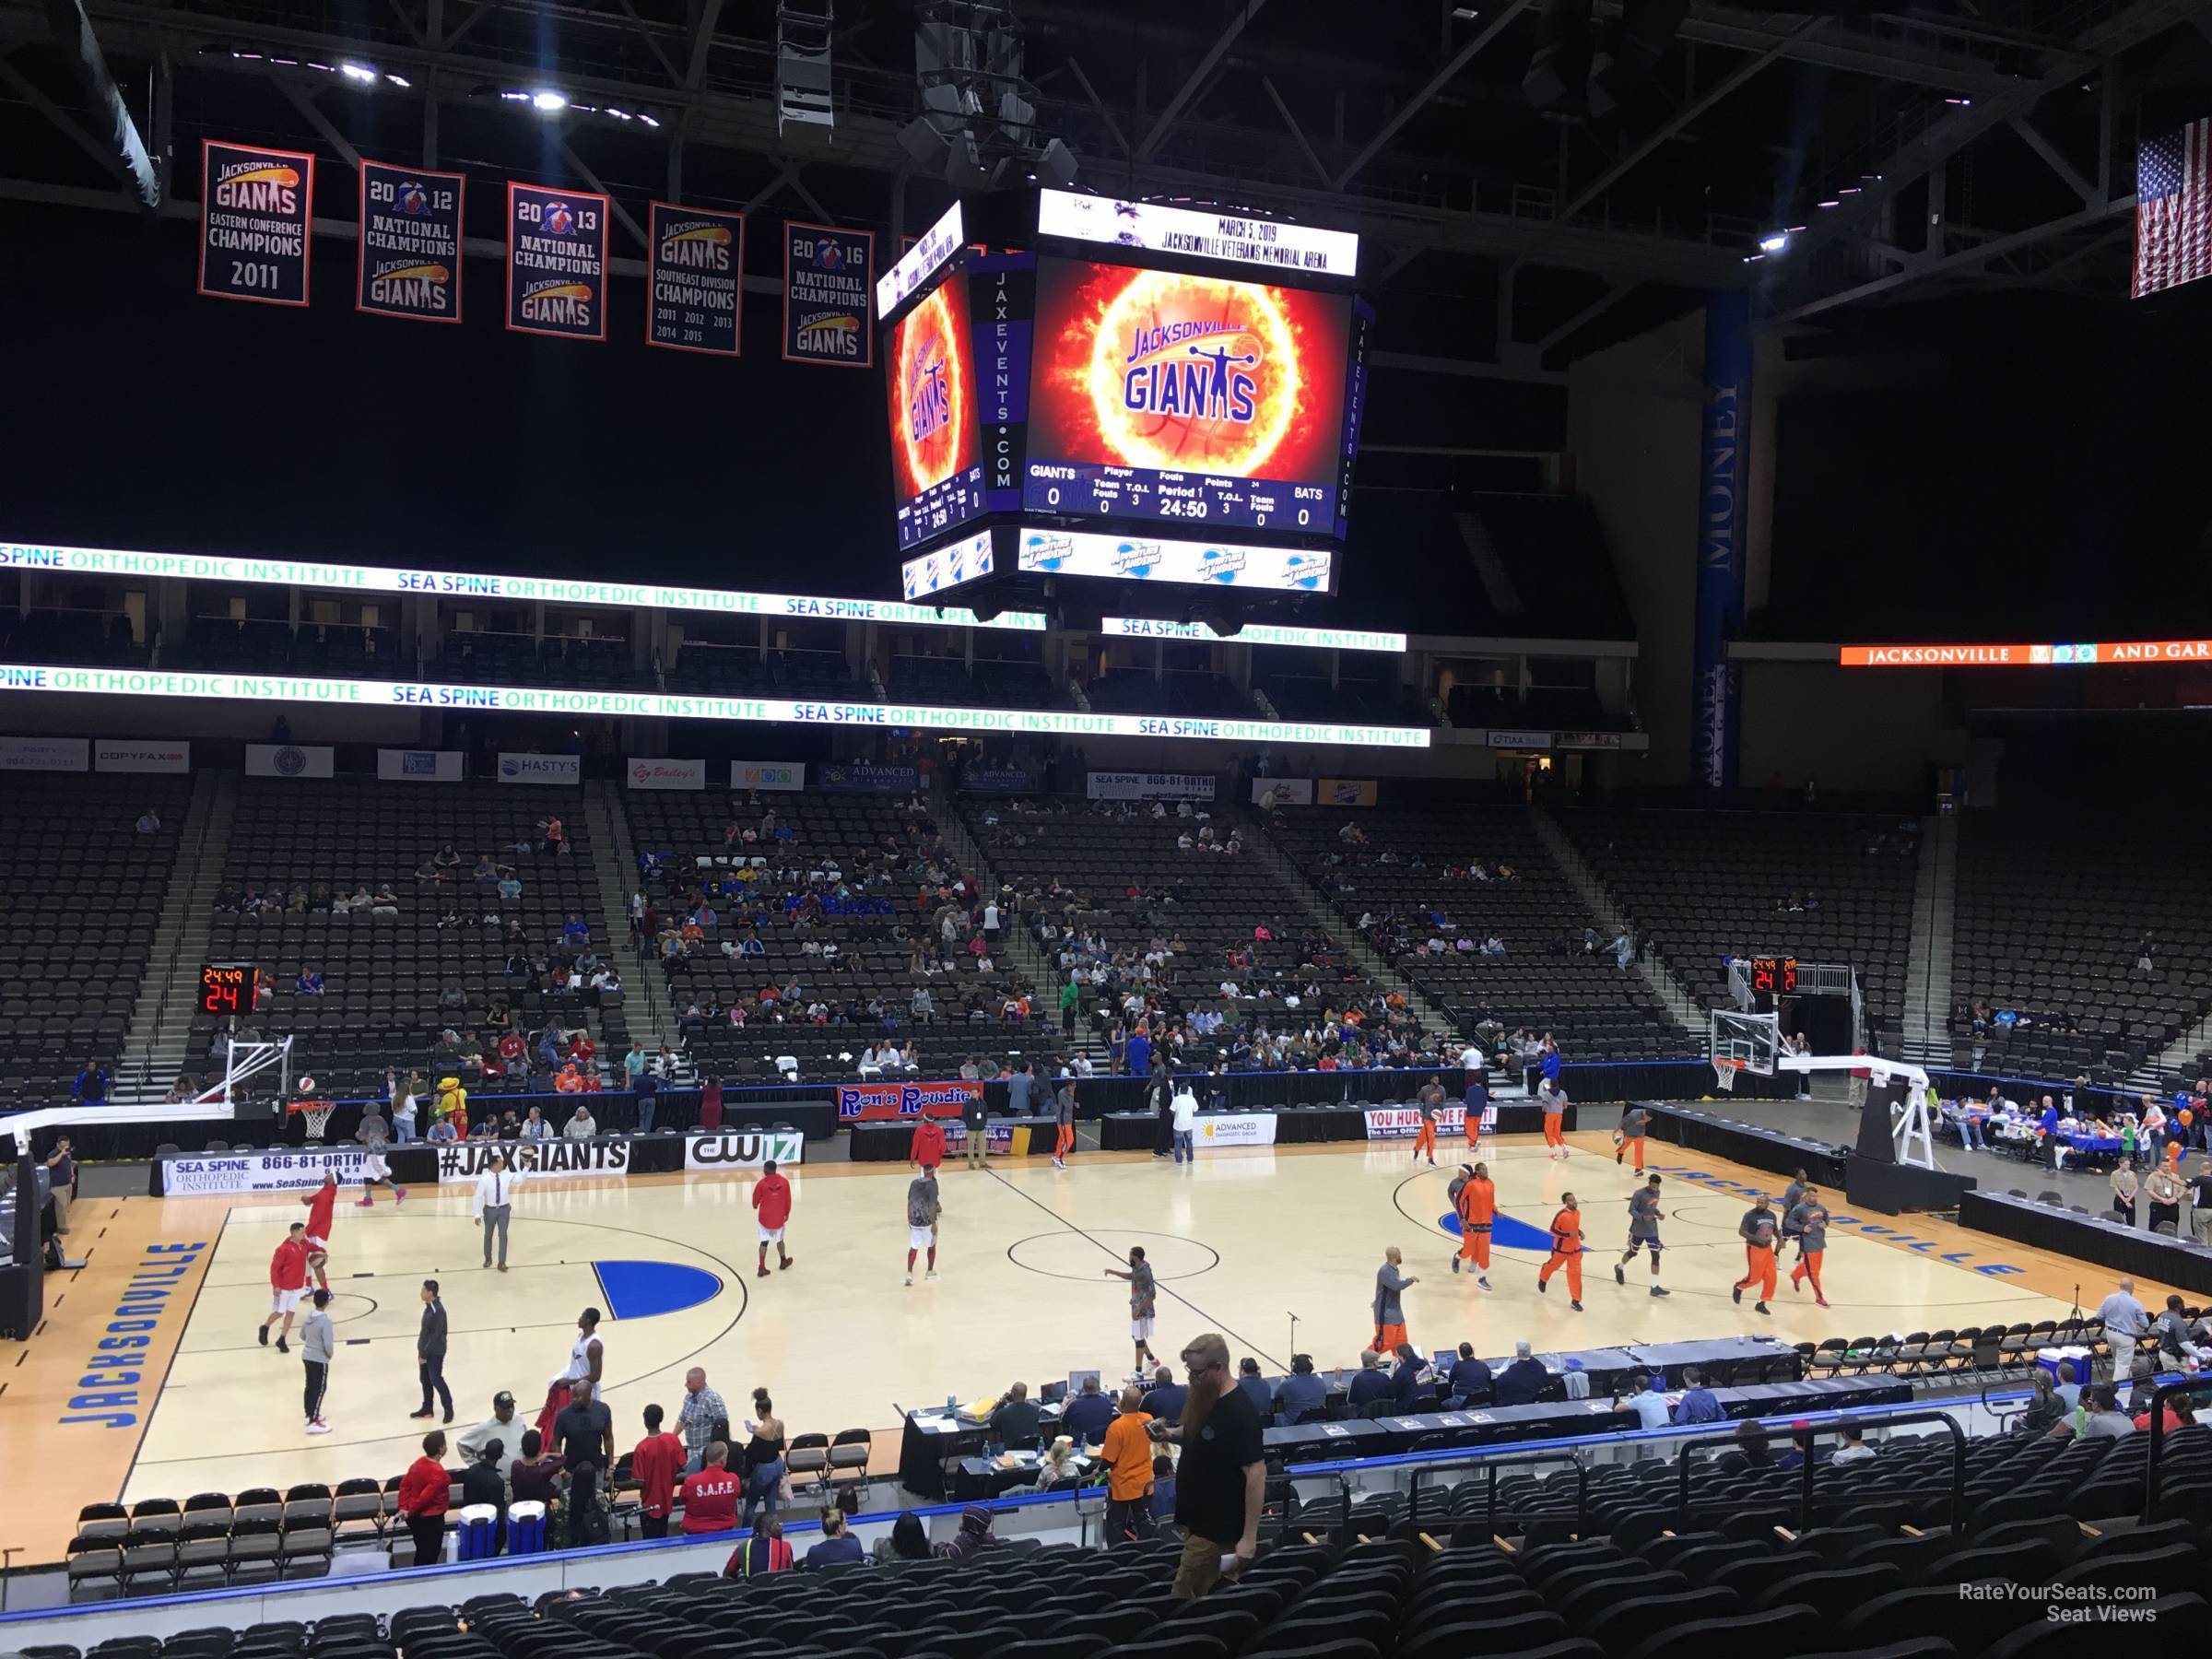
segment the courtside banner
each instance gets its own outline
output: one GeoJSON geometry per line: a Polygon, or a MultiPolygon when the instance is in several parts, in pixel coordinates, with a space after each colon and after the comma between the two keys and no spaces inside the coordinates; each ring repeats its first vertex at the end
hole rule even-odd
{"type": "Polygon", "coordinates": [[[308,154],[204,139],[198,290],[202,295],[268,304],[304,307],[309,303],[309,237],[312,213],[314,158],[308,154]]]}
{"type": "Polygon", "coordinates": [[[500,751],[498,758],[498,777],[500,783],[581,785],[581,757],[571,755],[552,755],[530,752],[500,751]]]}
{"type": "Polygon", "coordinates": [[[626,782],[630,789],[699,791],[705,789],[706,764],[703,759],[630,758],[626,763],[626,782]]]}
{"type": "Polygon", "coordinates": [[[86,771],[88,767],[89,739],[65,738],[0,736],[0,771],[86,771]]]}
{"type": "Polygon", "coordinates": [[[465,217],[465,175],[399,167],[366,160],[360,164],[357,311],[408,320],[457,324],[462,321],[462,253],[465,217]]]}
{"type": "Polygon", "coordinates": [[[606,270],[609,206],[607,197],[592,193],[547,189],[510,182],[508,188],[507,220],[508,260],[506,327],[511,331],[594,341],[606,340],[606,270]]]}
{"type": "MultiPolygon", "coordinates": [[[[1367,1139],[1411,1139],[1418,1133],[1421,1113],[1413,1107],[1374,1108],[1365,1111],[1367,1139]]],[[[1464,1105],[1446,1105],[1438,1107],[1435,1121],[1439,1135],[1456,1135],[1464,1134],[1465,1111],[1464,1105]]],[[[1492,1104],[1485,1108],[1483,1125],[1486,1131],[1495,1131],[1496,1107],[1492,1104]]]]}
{"type": "Polygon", "coordinates": [[[874,234],[791,220],[785,227],[785,294],[782,355],[785,360],[859,368],[873,367],[873,335],[869,326],[874,234]]]}
{"type": "Polygon", "coordinates": [[[465,755],[462,751],[379,748],[378,753],[378,776],[381,781],[463,782],[465,774],[465,755]]]}
{"type": "Polygon", "coordinates": [[[359,1147],[322,1150],[278,1151],[166,1158],[157,1160],[162,1195],[173,1195],[304,1191],[322,1186],[325,1170],[335,1170],[341,1186],[359,1186],[365,1154],[359,1147]]]}
{"type": "Polygon", "coordinates": [[[335,749],[328,746],[305,746],[265,744],[247,744],[245,775],[295,779],[330,779],[334,774],[335,749]]]}
{"type": "Polygon", "coordinates": [[[958,1117],[968,1101],[982,1099],[984,1088],[980,1081],[956,1080],[942,1082],[881,1083],[838,1085],[835,1094],[840,1121],[892,1119],[923,1115],[958,1117]]]}
{"type": "Polygon", "coordinates": [[[488,1170],[493,1154],[503,1156],[508,1167],[540,1180],[629,1175],[630,1146],[627,1138],[554,1139],[543,1141],[486,1139],[437,1145],[439,1184],[471,1182],[488,1170]]]}
{"type": "Polygon", "coordinates": [[[94,747],[94,769],[99,771],[181,774],[190,771],[190,742],[132,742],[100,739],[94,747]]]}
{"type": "Polygon", "coordinates": [[[1277,1118],[1274,1113],[1202,1113],[1196,1120],[1194,1139],[1194,1146],[1221,1147],[1244,1146],[1272,1146],[1276,1140],[1277,1118]]]}
{"type": "MultiPolygon", "coordinates": [[[[334,707],[461,710],[581,717],[624,717],[1032,735],[1069,738],[1112,736],[1199,740],[1249,747],[1307,745],[1425,749],[1431,742],[1430,729],[1256,719],[1125,714],[1040,709],[962,708],[897,702],[838,702],[641,691],[347,679],[216,671],[88,667],[0,662],[0,693],[176,699],[334,707]]],[[[887,793],[914,787],[913,768],[824,764],[818,787],[832,793],[887,793]]],[[[302,775],[276,771],[264,756],[262,775],[302,775]]],[[[277,746],[253,745],[248,750],[274,750],[277,746]]]]}
{"type": "Polygon", "coordinates": [[[797,792],[805,789],[806,766],[802,762],[766,762],[731,761],[730,766],[730,788],[775,792],[797,792]]]}
{"type": "Polygon", "coordinates": [[[723,1133],[688,1135],[686,1139],[685,1169],[695,1171],[756,1168],[771,1160],[781,1166],[798,1165],[804,1159],[804,1135],[798,1132],[780,1131],[765,1133],[723,1133]]]}
{"type": "Polygon", "coordinates": [[[1215,796],[1218,781],[1213,774],[1182,774],[1096,771],[1088,772],[1086,785],[1088,798],[1132,800],[1167,798],[1211,801],[1215,796]]]}
{"type": "Polygon", "coordinates": [[[745,218],[741,214],[692,209],[655,200],[650,206],[646,339],[650,346],[731,358],[739,355],[745,218]]]}

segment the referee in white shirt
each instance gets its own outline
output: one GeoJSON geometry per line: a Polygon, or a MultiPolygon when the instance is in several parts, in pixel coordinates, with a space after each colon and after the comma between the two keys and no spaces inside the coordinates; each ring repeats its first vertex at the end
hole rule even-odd
{"type": "Polygon", "coordinates": [[[493,1267],[495,1232],[497,1239],[498,1271],[507,1272],[507,1253],[512,1194],[524,1178],[523,1171],[510,1170],[502,1153],[493,1152],[488,1168],[477,1179],[472,1206],[472,1218],[484,1232],[484,1267],[493,1267]]]}

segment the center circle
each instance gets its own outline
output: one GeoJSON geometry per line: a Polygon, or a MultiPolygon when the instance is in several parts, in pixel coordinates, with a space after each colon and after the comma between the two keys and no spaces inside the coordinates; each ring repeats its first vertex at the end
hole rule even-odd
{"type": "Polygon", "coordinates": [[[1109,1265],[1126,1271],[1128,1249],[1133,1245],[1142,1246],[1159,1283],[1196,1277],[1219,1265],[1218,1253],[1195,1241],[1171,1235],[1125,1230],[1096,1230],[1087,1232],[1065,1230],[1029,1236],[1009,1246],[1006,1254],[1014,1265],[1043,1276],[1076,1282],[1112,1284],[1103,1272],[1109,1265]]]}

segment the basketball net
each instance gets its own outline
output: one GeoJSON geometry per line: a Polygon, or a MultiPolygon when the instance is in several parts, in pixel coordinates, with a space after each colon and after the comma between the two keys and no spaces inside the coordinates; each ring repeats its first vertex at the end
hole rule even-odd
{"type": "Polygon", "coordinates": [[[288,1111],[301,1115],[305,1124],[308,1139],[318,1141],[322,1139],[335,1108],[335,1101],[294,1101],[288,1104],[288,1111]]]}
{"type": "Polygon", "coordinates": [[[1744,1067],[1745,1064],[1742,1060],[1724,1057],[1715,1057],[1711,1062],[1716,1077],[1716,1085],[1721,1092],[1732,1092],[1738,1074],[1744,1067]]]}

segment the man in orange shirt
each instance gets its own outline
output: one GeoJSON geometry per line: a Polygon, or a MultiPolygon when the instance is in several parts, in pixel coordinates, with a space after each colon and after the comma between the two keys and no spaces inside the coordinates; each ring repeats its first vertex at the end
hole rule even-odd
{"type": "Polygon", "coordinates": [[[1106,1535],[1109,1542],[1150,1539],[1154,1530],[1150,1499],[1153,1489],[1153,1445],[1146,1431],[1152,1417],[1143,1410],[1141,1393],[1134,1387],[1124,1389],[1119,1399],[1119,1415],[1106,1427],[1100,1454],[1109,1466],[1106,1535]]]}
{"type": "Polygon", "coordinates": [[[682,1439],[663,1430],[664,1409],[657,1404],[648,1404],[642,1411],[646,1435],[632,1451],[632,1471],[641,1486],[641,1525],[645,1538],[665,1537],[673,1507],[677,1475],[688,1459],[682,1439]]]}
{"type": "Polygon", "coordinates": [[[1539,1271],[1538,1291],[1547,1291],[1551,1276],[1564,1265],[1571,1297],[1571,1308],[1581,1312],[1583,1234],[1578,1202],[1571,1192],[1562,1194],[1561,1206],[1550,1225],[1552,1250],[1547,1261],[1539,1271]]]}
{"type": "Polygon", "coordinates": [[[1461,1227],[1461,1248],[1452,1264],[1454,1274],[1462,1271],[1462,1260],[1472,1263],[1479,1288],[1492,1289],[1487,1278],[1495,1211],[1494,1184],[1488,1175],[1486,1162],[1470,1166],[1461,1165],[1464,1180],[1454,1202],[1461,1227]]]}

